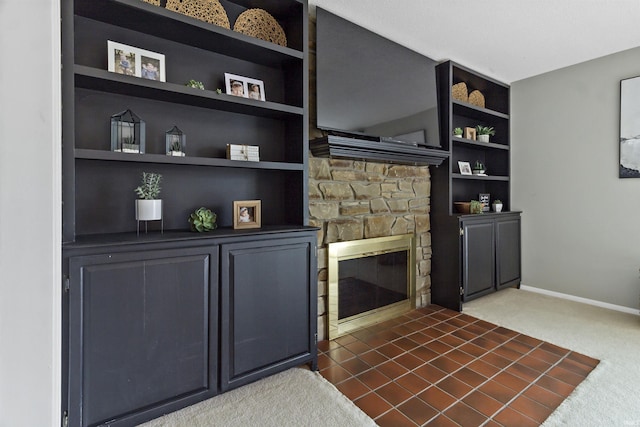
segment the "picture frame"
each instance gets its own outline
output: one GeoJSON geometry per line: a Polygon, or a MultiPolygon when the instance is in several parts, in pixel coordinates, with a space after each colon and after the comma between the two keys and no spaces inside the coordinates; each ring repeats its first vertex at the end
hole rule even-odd
{"type": "Polygon", "coordinates": [[[483,212],[488,212],[490,209],[490,194],[488,193],[479,193],[478,198],[478,199],[483,205],[483,212]]]}
{"type": "Polygon", "coordinates": [[[243,201],[233,201],[233,228],[236,229],[261,228],[261,200],[245,200],[243,201]]]}
{"type": "Polygon", "coordinates": [[[225,86],[226,94],[230,95],[263,101],[266,100],[264,84],[263,81],[247,77],[229,73],[225,73],[225,86]]]}
{"type": "Polygon", "coordinates": [[[157,81],[166,82],[165,63],[165,56],[160,53],[150,51],[109,40],[107,41],[108,57],[108,71],[120,74],[157,81]]]}
{"type": "Polygon", "coordinates": [[[472,175],[472,172],[471,167],[469,162],[462,161],[458,161],[459,171],[460,169],[460,174],[465,175],[472,175]]]}
{"type": "Polygon", "coordinates": [[[640,101],[640,76],[626,79],[620,80],[620,119],[619,150],[619,178],[640,178],[640,101]]]}
{"type": "Polygon", "coordinates": [[[475,128],[469,127],[465,127],[464,130],[464,138],[472,140],[476,140],[477,138],[477,132],[475,128]]]}

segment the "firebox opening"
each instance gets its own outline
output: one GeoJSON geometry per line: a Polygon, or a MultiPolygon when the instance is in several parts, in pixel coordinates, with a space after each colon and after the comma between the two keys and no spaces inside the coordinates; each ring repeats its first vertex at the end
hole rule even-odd
{"type": "Polygon", "coordinates": [[[328,244],[329,262],[328,268],[329,280],[328,304],[329,338],[332,339],[357,329],[392,318],[415,307],[414,297],[415,293],[415,244],[413,234],[402,235],[328,244]]]}

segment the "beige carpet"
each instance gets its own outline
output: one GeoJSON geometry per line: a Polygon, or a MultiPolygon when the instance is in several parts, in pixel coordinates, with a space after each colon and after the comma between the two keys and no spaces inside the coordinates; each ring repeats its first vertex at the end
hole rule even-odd
{"type": "Polygon", "coordinates": [[[576,389],[545,422],[543,426],[607,427],[640,426],[640,316],[614,311],[522,290],[507,289],[464,304],[463,312],[470,315],[593,357],[601,361],[594,371],[576,389]]]}
{"type": "Polygon", "coordinates": [[[303,367],[291,369],[215,397],[143,424],[144,427],[208,427],[212,426],[229,427],[324,427],[376,426],[374,422],[331,384],[318,374],[303,367]]]}

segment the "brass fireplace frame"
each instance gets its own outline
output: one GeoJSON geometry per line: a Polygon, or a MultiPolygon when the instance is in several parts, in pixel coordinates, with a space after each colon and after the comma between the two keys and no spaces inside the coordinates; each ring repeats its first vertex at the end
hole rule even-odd
{"type": "Polygon", "coordinates": [[[328,243],[328,293],[327,297],[328,303],[328,336],[330,340],[334,339],[358,329],[396,317],[415,308],[416,274],[415,238],[414,234],[399,235],[333,243],[328,243]],[[338,283],[339,279],[338,270],[339,261],[396,252],[408,251],[407,268],[407,299],[342,319],[338,319],[338,283]]]}

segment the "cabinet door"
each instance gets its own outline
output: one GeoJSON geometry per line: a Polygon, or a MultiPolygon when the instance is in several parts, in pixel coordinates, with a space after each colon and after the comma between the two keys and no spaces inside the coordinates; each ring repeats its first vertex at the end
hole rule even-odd
{"type": "Polygon", "coordinates": [[[315,365],[316,353],[315,332],[317,328],[317,286],[311,277],[315,272],[315,237],[311,239],[282,239],[263,242],[247,242],[221,246],[222,325],[221,330],[221,387],[224,391],[293,366],[310,361],[315,365]]]}
{"type": "Polygon", "coordinates": [[[464,295],[464,300],[467,301],[479,296],[492,292],[495,288],[495,265],[494,224],[492,220],[487,221],[462,221],[463,232],[461,249],[462,247],[462,280],[464,295]]]}
{"type": "Polygon", "coordinates": [[[89,426],[107,422],[111,425],[133,425],[214,395],[217,391],[217,247],[206,248],[122,253],[74,257],[70,259],[69,320],[69,426],[89,426]]]}
{"type": "Polygon", "coordinates": [[[521,264],[520,217],[503,220],[496,220],[496,253],[497,275],[497,287],[502,288],[517,285],[519,285],[521,276],[521,264]]]}

